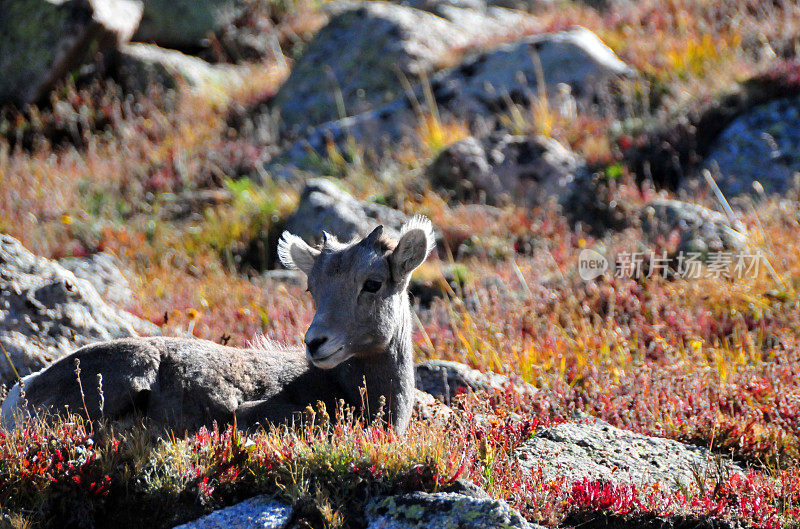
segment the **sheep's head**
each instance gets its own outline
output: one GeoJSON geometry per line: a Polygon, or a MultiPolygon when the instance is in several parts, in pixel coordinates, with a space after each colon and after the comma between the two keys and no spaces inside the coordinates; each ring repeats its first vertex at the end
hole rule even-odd
{"type": "Polygon", "coordinates": [[[395,241],[383,235],[383,227],[379,226],[362,240],[345,244],[326,234],[321,248],[312,248],[297,236],[284,232],[279,243],[278,252],[281,262],[288,268],[298,269],[307,274],[309,289],[316,305],[316,314],[305,336],[306,352],[309,361],[321,368],[330,369],[353,357],[365,358],[385,351],[400,325],[407,324],[408,299],[406,291],[411,273],[423,262],[434,247],[434,237],[430,220],[417,215],[403,227],[399,239],[395,241]]]}

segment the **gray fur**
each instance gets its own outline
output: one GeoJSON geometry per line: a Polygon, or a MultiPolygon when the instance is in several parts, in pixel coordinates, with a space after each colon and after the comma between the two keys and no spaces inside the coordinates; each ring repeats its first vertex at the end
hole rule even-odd
{"type": "Polygon", "coordinates": [[[313,249],[298,238],[285,233],[278,250],[284,266],[302,269],[308,276],[308,284],[318,309],[305,337],[306,350],[285,348],[265,341],[249,349],[232,348],[203,340],[158,337],[122,339],[86,346],[39,372],[24,378],[24,401],[19,384],[14,387],[0,410],[4,426],[12,427],[19,411],[32,413],[46,408],[56,413],[67,409],[97,419],[103,416],[119,421],[142,414],[161,426],[176,430],[193,430],[216,421],[227,424],[235,418],[242,428],[258,422],[290,422],[309,405],[322,401],[332,411],[340,400],[361,410],[362,400],[360,388],[366,383],[366,415],[375,416],[383,396],[390,422],[399,433],[405,430],[410,419],[414,397],[414,383],[411,312],[406,288],[409,274],[424,260],[432,247],[432,233],[428,219],[415,218],[397,242],[383,238],[380,227],[362,241],[343,244],[328,236],[322,249],[313,249]],[[97,375],[102,374],[105,403],[101,414],[97,375]],[[367,280],[381,283],[375,293],[363,290],[367,280]],[[75,360],[80,360],[82,396],[75,371],[75,360]]]}

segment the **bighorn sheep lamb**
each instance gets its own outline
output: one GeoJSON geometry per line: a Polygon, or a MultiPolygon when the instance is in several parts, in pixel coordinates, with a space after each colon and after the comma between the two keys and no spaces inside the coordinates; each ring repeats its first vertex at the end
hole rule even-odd
{"type": "Polygon", "coordinates": [[[277,253],[285,267],[300,269],[308,278],[309,289],[316,305],[316,313],[305,335],[305,352],[267,343],[246,349],[230,348],[206,340],[162,337],[122,339],[85,346],[41,371],[23,378],[23,394],[19,383],[14,386],[0,409],[4,426],[13,427],[17,414],[46,409],[56,413],[68,408],[71,412],[116,420],[141,414],[158,424],[174,430],[195,429],[212,422],[229,423],[235,418],[242,427],[261,421],[286,422],[310,405],[323,401],[328,410],[334,410],[339,400],[360,410],[365,399],[365,414],[375,415],[383,397],[390,422],[398,433],[407,429],[414,402],[414,383],[411,312],[407,291],[410,274],[424,261],[435,245],[431,222],[418,215],[404,226],[397,242],[384,236],[381,225],[363,240],[344,244],[325,234],[321,248],[312,248],[301,239],[284,231],[277,253]],[[98,383],[98,375],[102,375],[102,396],[98,383]],[[366,400],[360,393],[366,383],[366,400]],[[79,360],[80,376],[75,372],[79,360]]]}

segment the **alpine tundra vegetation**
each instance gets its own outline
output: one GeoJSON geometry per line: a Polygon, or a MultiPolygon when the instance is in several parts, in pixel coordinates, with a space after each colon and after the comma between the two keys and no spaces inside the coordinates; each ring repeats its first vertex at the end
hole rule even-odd
{"type": "Polygon", "coordinates": [[[0,387],[0,528],[119,529],[198,527],[370,528],[798,529],[800,517],[800,3],[784,0],[0,0],[0,387]]]}

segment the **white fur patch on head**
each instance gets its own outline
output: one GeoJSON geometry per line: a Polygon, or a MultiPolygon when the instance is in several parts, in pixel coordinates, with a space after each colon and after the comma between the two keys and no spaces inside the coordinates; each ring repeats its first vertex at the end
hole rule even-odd
{"type": "Polygon", "coordinates": [[[401,230],[401,234],[396,246],[388,257],[393,279],[399,284],[406,288],[411,274],[429,255],[435,245],[432,223],[425,217],[417,215],[404,225],[401,230]]]}
{"type": "Polygon", "coordinates": [[[283,266],[288,269],[298,269],[294,262],[291,255],[291,248],[292,244],[296,243],[300,238],[284,230],[278,243],[278,257],[283,266]]]}
{"type": "Polygon", "coordinates": [[[299,269],[305,273],[308,274],[313,266],[314,260],[319,252],[312,248],[299,237],[288,232],[284,231],[278,243],[278,256],[283,266],[289,269],[299,269]]]}
{"type": "Polygon", "coordinates": [[[432,222],[426,217],[418,214],[402,226],[400,234],[400,238],[407,233],[416,230],[420,230],[424,233],[427,243],[426,256],[430,254],[435,247],[435,237],[432,222]]]}

